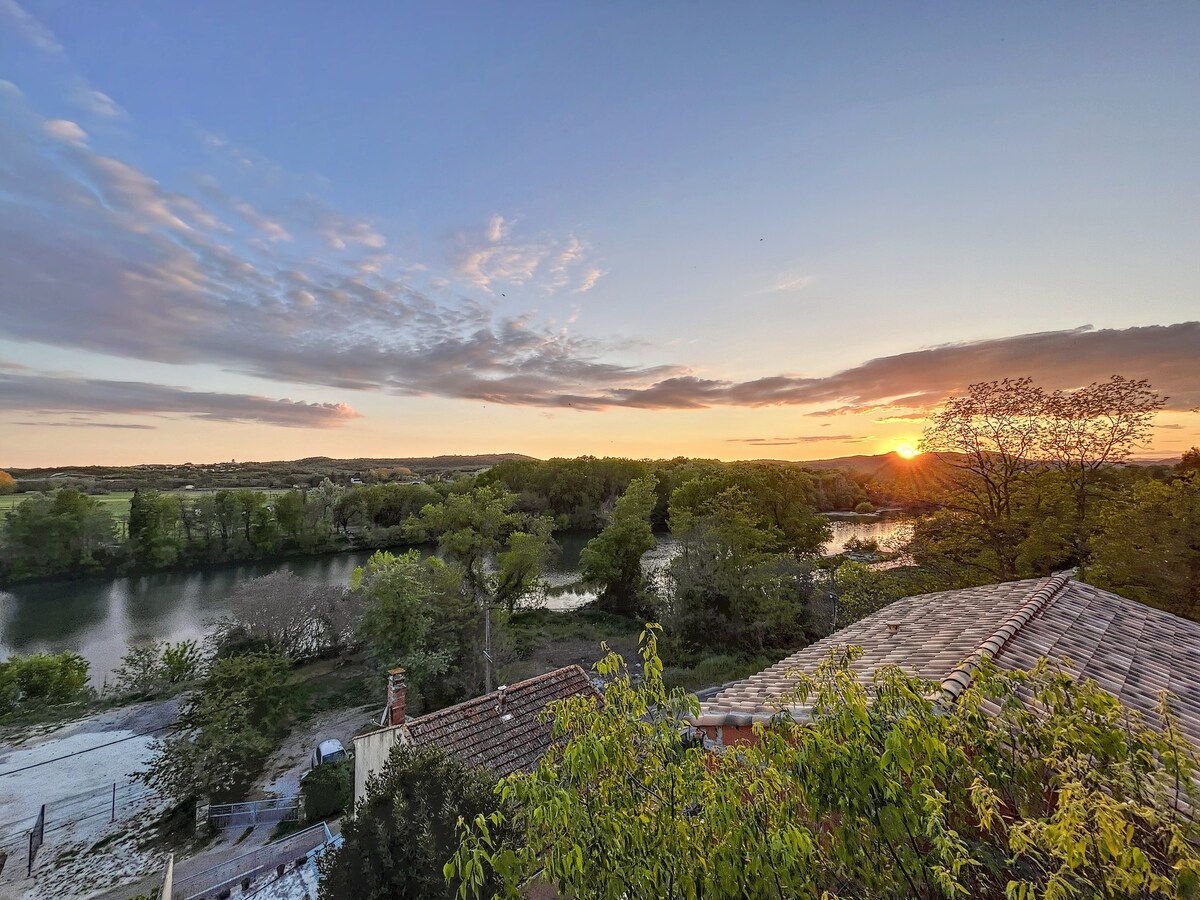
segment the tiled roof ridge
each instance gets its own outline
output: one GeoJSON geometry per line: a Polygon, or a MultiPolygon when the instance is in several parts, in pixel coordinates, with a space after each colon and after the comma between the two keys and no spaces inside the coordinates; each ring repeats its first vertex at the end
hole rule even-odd
{"type": "MultiPolygon", "coordinates": [[[[459,711],[472,705],[478,704],[499,693],[500,687],[490,692],[462,701],[457,704],[427,713],[411,719],[404,723],[405,727],[459,711]]],[[[591,681],[580,665],[576,663],[534,676],[512,684],[502,686],[506,693],[525,688],[535,683],[547,680],[557,675],[575,669],[590,685],[591,681]]]]}
{"type": "Polygon", "coordinates": [[[1012,638],[1032,619],[1055,602],[1075,575],[1075,569],[1068,569],[1051,575],[1035,588],[996,630],[983,641],[941,681],[939,702],[948,704],[956,701],[972,683],[984,659],[994,658],[1012,638]]]}

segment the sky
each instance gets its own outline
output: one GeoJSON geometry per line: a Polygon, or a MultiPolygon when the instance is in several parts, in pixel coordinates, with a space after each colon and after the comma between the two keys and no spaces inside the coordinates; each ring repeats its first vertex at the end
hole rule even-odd
{"type": "Polygon", "coordinates": [[[1174,457],[1200,439],[1200,3],[393,3],[0,0],[0,467],[478,453],[808,459],[881,452],[917,442],[930,411],[972,382],[1029,375],[1047,388],[1076,388],[1115,374],[1147,379],[1169,399],[1143,456],[1174,457]]]}

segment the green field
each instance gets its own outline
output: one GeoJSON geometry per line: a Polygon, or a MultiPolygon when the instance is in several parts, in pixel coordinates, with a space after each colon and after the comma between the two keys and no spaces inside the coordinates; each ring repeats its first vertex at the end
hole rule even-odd
{"type": "MultiPolygon", "coordinates": [[[[133,495],[133,491],[114,491],[109,493],[93,495],[94,499],[105,505],[114,516],[119,517],[128,515],[130,501],[133,495]]],[[[18,493],[0,496],[0,513],[13,509],[30,495],[18,493]]],[[[193,498],[205,494],[215,493],[215,490],[205,489],[193,490],[163,491],[164,494],[176,494],[193,498]]],[[[266,494],[275,494],[284,493],[285,489],[275,488],[253,488],[258,492],[266,494]]]]}

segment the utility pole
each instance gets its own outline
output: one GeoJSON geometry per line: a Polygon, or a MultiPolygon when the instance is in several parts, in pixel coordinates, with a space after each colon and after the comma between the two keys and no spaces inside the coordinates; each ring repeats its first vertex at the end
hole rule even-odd
{"type": "Polygon", "coordinates": [[[484,609],[485,613],[484,620],[485,631],[484,646],[485,693],[489,693],[493,690],[492,662],[491,603],[484,602],[484,609]]]}

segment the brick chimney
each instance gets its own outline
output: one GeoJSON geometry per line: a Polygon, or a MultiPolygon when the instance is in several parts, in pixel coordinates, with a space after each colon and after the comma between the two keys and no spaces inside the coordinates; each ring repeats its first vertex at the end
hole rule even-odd
{"type": "Polygon", "coordinates": [[[387,710],[387,724],[391,726],[402,725],[405,720],[406,686],[403,667],[397,667],[389,670],[387,710]]]}

